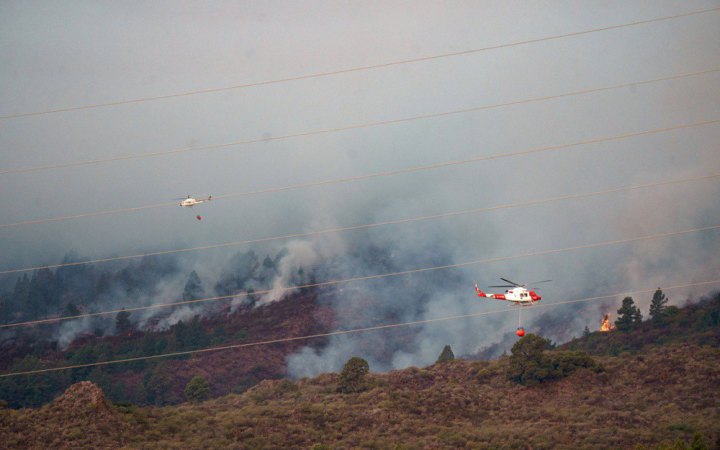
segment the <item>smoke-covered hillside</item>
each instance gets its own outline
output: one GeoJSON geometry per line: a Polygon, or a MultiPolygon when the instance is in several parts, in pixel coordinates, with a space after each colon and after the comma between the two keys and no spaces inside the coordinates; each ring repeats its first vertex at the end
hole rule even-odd
{"type": "Polygon", "coordinates": [[[274,356],[272,373],[300,377],[338,370],[350,355],[362,355],[380,372],[433,363],[439,345],[451,345],[456,353],[497,357],[511,347],[518,324],[560,343],[591,329],[630,292],[646,315],[653,290],[663,287],[673,306],[706,293],[717,280],[720,223],[719,80],[717,9],[706,0],[635,2],[610,0],[589,6],[578,3],[525,3],[522,8],[503,2],[426,3],[413,9],[394,2],[318,3],[311,8],[291,2],[188,2],[97,5],[20,2],[0,5],[0,189],[4,193],[0,229],[0,367],[20,370],[56,363],[148,356],[207,345],[245,342],[240,335],[221,333],[221,326],[249,328],[236,317],[261,317],[278,306],[291,324],[293,301],[300,297],[308,310],[300,326],[283,329],[266,317],[254,324],[254,337],[290,337],[313,329],[313,313],[323,311],[315,327],[326,332],[404,323],[403,331],[337,334],[274,356]],[[483,287],[498,284],[500,276],[522,283],[550,279],[536,308],[507,312],[508,304],[474,296],[473,280],[483,287]],[[209,199],[188,208],[178,204],[186,195],[209,199]],[[14,325],[59,316],[81,316],[70,320],[14,325]],[[109,345],[85,356],[85,345],[109,345]]]}
{"type": "MultiPolygon", "coordinates": [[[[391,331],[332,335],[318,341],[297,343],[273,351],[272,364],[262,363],[262,351],[239,357],[240,371],[216,384],[220,393],[248,386],[265,377],[300,377],[338,371],[350,355],[362,355],[378,372],[433,363],[439,345],[451,344],[457,354],[491,358],[507,352],[516,339],[514,332],[518,312],[504,310],[504,304],[476,300],[463,270],[455,268],[440,269],[454,261],[449,249],[431,242],[417,242],[405,252],[369,233],[355,240],[293,241],[271,253],[248,250],[211,262],[173,256],[150,256],[125,264],[87,264],[35,271],[31,276],[18,277],[13,290],[2,294],[3,321],[8,325],[56,316],[70,316],[150,306],[158,307],[2,329],[3,368],[12,372],[36,369],[50,365],[59,366],[197,350],[210,347],[394,324],[402,324],[481,312],[489,315],[413,325],[391,331]],[[439,268],[415,273],[404,273],[410,268],[439,268]],[[202,301],[174,306],[169,304],[195,300],[202,301]]],[[[182,387],[195,366],[180,360],[158,365],[151,361],[122,365],[108,369],[65,372],[41,393],[28,395],[25,404],[37,404],[70,381],[91,377],[105,384],[114,400],[161,403],[180,401],[182,387]],[[174,393],[168,397],[146,392],[149,381],[171,371],[186,374],[172,383],[174,393]]],[[[619,306],[612,298],[543,310],[531,308],[523,313],[526,327],[560,343],[580,334],[586,325],[595,330],[603,312],[613,312],[619,306]]],[[[23,382],[8,388],[12,398],[22,398],[23,382]]],[[[640,306],[650,301],[636,296],[640,306]]],[[[78,256],[67,256],[66,263],[76,260],[78,256]]],[[[214,363],[231,369],[217,358],[214,363]]],[[[680,300],[670,294],[673,305],[680,300]]]]}

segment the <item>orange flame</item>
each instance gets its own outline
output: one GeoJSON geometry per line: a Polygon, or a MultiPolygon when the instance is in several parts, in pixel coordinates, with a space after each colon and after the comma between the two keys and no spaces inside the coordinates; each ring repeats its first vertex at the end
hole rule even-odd
{"type": "Polygon", "coordinates": [[[608,332],[614,329],[615,329],[615,325],[611,323],[609,319],[609,314],[605,314],[603,319],[601,323],[599,331],[604,332],[608,332]]]}

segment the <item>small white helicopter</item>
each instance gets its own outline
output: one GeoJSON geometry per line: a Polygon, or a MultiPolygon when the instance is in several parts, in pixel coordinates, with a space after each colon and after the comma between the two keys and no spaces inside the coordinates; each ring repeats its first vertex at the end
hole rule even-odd
{"type": "MultiPolygon", "coordinates": [[[[212,196],[211,195],[206,198],[197,199],[189,195],[188,194],[187,198],[182,199],[178,197],[178,200],[182,200],[179,204],[179,206],[184,207],[191,208],[196,205],[203,203],[208,202],[212,200],[212,196]]],[[[197,220],[202,220],[202,216],[198,215],[196,217],[197,220]]]]}
{"type": "MultiPolygon", "coordinates": [[[[505,294],[489,294],[482,291],[475,281],[475,289],[478,297],[481,297],[507,301],[520,306],[531,306],[543,298],[533,290],[528,290],[525,284],[520,284],[504,278],[500,279],[510,284],[506,285],[497,285],[488,287],[503,287],[512,288],[505,290],[505,294]]],[[[521,313],[519,310],[519,315],[518,328],[516,333],[520,338],[526,334],[521,324],[521,313]]],[[[553,280],[543,280],[528,284],[536,284],[549,282],[553,280]]]]}

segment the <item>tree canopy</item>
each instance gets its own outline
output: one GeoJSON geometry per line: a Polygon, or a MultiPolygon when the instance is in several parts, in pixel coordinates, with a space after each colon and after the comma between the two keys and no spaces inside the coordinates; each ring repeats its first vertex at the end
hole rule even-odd
{"type": "Polygon", "coordinates": [[[344,366],[340,376],[338,391],[344,393],[355,393],[364,390],[366,386],[364,379],[369,370],[369,365],[367,361],[359,357],[351,357],[344,366]]]}
{"type": "Polygon", "coordinates": [[[508,371],[508,378],[522,385],[534,386],[546,381],[565,377],[579,367],[590,368],[597,368],[593,359],[584,352],[562,351],[545,352],[553,347],[549,340],[533,334],[528,334],[516,342],[511,350],[510,365],[508,371]]]}
{"type": "Polygon", "coordinates": [[[207,380],[202,376],[196,375],[189,381],[185,388],[184,392],[186,397],[188,401],[196,402],[200,402],[209,399],[211,393],[210,386],[207,380]]]}
{"type": "Polygon", "coordinates": [[[656,323],[660,322],[665,316],[667,311],[667,307],[668,299],[659,287],[655,292],[652,298],[650,305],[649,313],[652,321],[656,323]]]}
{"type": "Polygon", "coordinates": [[[445,345],[445,346],[442,351],[437,360],[436,363],[442,363],[452,361],[455,359],[454,353],[453,353],[451,348],[450,345],[445,345]]]}
{"type": "Polygon", "coordinates": [[[621,308],[617,310],[618,318],[615,322],[616,328],[621,331],[629,331],[633,329],[642,322],[642,315],[638,307],[634,303],[632,297],[628,296],[623,299],[621,308]]]}
{"type": "Polygon", "coordinates": [[[129,318],[131,314],[130,312],[123,310],[116,315],[115,326],[116,324],[116,334],[124,334],[129,333],[132,329],[132,324],[129,318]]]}
{"type": "Polygon", "coordinates": [[[191,300],[198,299],[203,297],[205,293],[200,279],[196,271],[194,269],[190,274],[184,288],[183,295],[183,300],[191,300]]]}

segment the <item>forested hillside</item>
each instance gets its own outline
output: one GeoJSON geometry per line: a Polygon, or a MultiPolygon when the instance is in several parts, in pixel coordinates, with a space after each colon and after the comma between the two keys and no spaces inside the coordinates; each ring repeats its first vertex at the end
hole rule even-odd
{"type": "MultiPolygon", "coordinates": [[[[587,329],[585,335],[560,346],[564,349],[583,350],[594,355],[609,355],[616,356],[624,352],[635,353],[639,352],[649,345],[678,344],[689,344],[716,347],[720,346],[720,293],[717,292],[693,302],[689,302],[683,307],[662,305],[656,310],[651,307],[651,314],[646,320],[636,317],[623,323],[622,307],[618,312],[615,331],[606,333],[600,332],[591,333],[587,329]]],[[[627,317],[637,314],[634,310],[628,312],[627,317]]],[[[663,293],[658,289],[656,296],[663,293]]]]}
{"type": "MultiPolygon", "coordinates": [[[[226,298],[208,304],[171,309],[124,312],[86,318],[82,320],[0,329],[1,369],[8,372],[19,372],[57,366],[76,365],[193,350],[202,348],[276,338],[290,333],[311,334],[326,330],[333,318],[328,308],[317,305],[315,292],[300,289],[286,300],[261,306],[253,291],[267,289],[277,274],[277,263],[283,255],[261,259],[251,251],[231,257],[212,288],[204,288],[196,272],[184,273],[174,258],[148,257],[113,271],[99,271],[93,264],[59,268],[55,271],[43,269],[17,279],[14,290],[1,296],[2,322],[8,324],[60,316],[68,316],[114,309],[119,305],[133,306],[221,296],[226,298]],[[175,289],[166,287],[170,278],[183,280],[175,289]],[[239,294],[236,300],[229,293],[239,294]]],[[[74,382],[90,380],[101,386],[112,401],[162,405],[182,402],[184,385],[199,371],[212,381],[214,396],[244,390],[260,381],[285,375],[285,357],[300,348],[300,344],[289,343],[258,349],[250,348],[221,353],[145,360],[12,378],[0,378],[0,398],[13,407],[38,406],[51,400],[74,382]]],[[[299,267],[294,283],[301,284],[310,280],[299,267]]]]}

